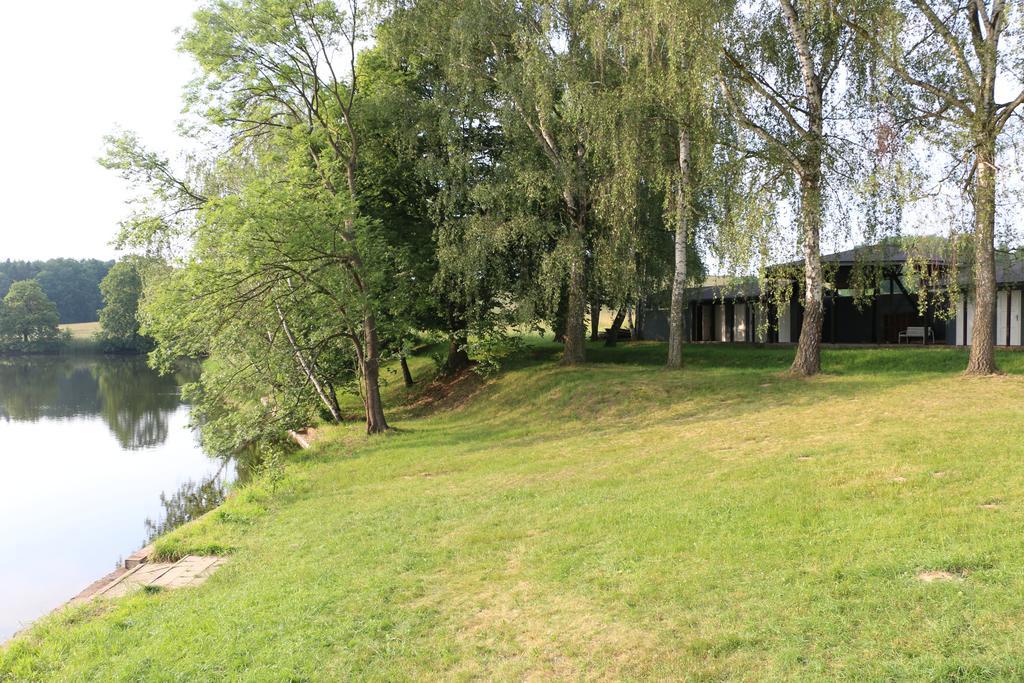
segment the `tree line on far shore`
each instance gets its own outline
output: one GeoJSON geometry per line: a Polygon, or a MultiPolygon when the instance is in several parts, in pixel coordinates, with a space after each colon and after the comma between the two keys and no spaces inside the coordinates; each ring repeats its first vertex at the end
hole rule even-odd
{"type": "MultiPolygon", "coordinates": [[[[44,276],[15,280],[5,284],[0,302],[0,353],[54,353],[63,350],[71,339],[70,333],[60,331],[60,327],[65,321],[61,316],[59,303],[49,295],[43,282],[53,282],[52,272],[67,272],[66,263],[85,263],[68,259],[58,259],[47,263],[61,262],[62,266],[51,270],[42,269],[37,272],[44,276]]],[[[116,263],[104,264],[102,279],[94,285],[100,303],[84,321],[89,322],[99,319],[100,329],[97,338],[99,350],[115,353],[142,353],[151,349],[153,341],[139,332],[138,306],[142,291],[140,270],[146,259],[130,256],[116,263]]],[[[7,261],[7,272],[22,276],[33,270],[31,263],[7,261]]],[[[62,293],[66,291],[63,287],[56,290],[62,293]]],[[[67,304],[69,299],[59,299],[67,304]]]]}
{"type": "Polygon", "coordinates": [[[92,259],[57,258],[48,260],[28,261],[7,260],[0,263],[0,300],[5,296],[14,282],[33,279],[37,281],[46,295],[56,306],[60,324],[65,324],[97,321],[97,311],[103,306],[99,286],[115,262],[92,259]]]}
{"type": "MultiPolygon", "coordinates": [[[[913,253],[905,276],[911,286],[952,312],[966,280],[975,293],[976,313],[968,372],[994,373],[995,243],[1000,209],[1014,180],[1006,148],[1019,139],[1024,55],[1019,4],[995,0],[726,0],[393,0],[208,0],[182,35],[180,48],[194,59],[198,73],[184,97],[198,151],[179,161],[154,153],[129,131],[111,136],[103,164],[143,191],[121,231],[120,244],[160,259],[143,273],[142,325],[157,343],[152,362],[164,367],[180,356],[209,356],[203,376],[189,391],[209,432],[238,443],[314,419],[345,420],[338,393],[358,394],[369,434],[389,429],[380,394],[380,365],[429,340],[447,343],[441,371],[455,374],[473,361],[486,367],[516,342],[509,330],[524,326],[554,330],[568,367],[586,361],[587,318],[594,339],[601,307],[621,312],[663,293],[670,316],[667,366],[684,366],[686,289],[703,281],[707,263],[736,274],[756,272],[766,303],[801,299],[805,315],[791,372],[807,376],[819,372],[823,299],[834,285],[820,255],[827,240],[876,243],[900,238],[906,206],[951,194],[966,208],[949,219],[941,254],[913,253]],[[795,260],[788,272],[770,266],[795,260]]],[[[882,273],[868,269],[855,285],[862,294],[879,290],[882,273]]]]}

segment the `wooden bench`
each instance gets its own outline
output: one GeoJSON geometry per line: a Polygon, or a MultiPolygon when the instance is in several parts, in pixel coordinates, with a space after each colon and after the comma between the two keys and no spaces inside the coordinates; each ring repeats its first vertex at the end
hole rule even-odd
{"type": "Polygon", "coordinates": [[[931,327],[921,326],[908,326],[906,330],[899,333],[897,342],[901,343],[905,340],[909,343],[911,339],[921,339],[922,344],[927,344],[929,336],[934,344],[934,333],[931,327]]]}

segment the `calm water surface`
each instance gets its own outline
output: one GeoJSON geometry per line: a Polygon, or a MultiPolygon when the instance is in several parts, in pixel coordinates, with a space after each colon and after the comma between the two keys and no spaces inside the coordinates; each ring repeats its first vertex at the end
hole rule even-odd
{"type": "Polygon", "coordinates": [[[197,516],[223,499],[225,486],[237,475],[233,463],[205,454],[189,425],[188,407],[180,401],[179,385],[190,379],[188,367],[176,376],[159,377],[139,358],[48,358],[0,359],[0,641],[78,593],[90,583],[113,570],[120,559],[134,552],[160,531],[197,516]]]}

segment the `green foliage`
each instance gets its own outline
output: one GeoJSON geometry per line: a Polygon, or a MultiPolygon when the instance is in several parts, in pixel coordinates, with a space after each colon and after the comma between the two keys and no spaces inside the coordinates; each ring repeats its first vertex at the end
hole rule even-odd
{"type": "Polygon", "coordinates": [[[438,1],[421,3],[392,17],[393,30],[406,51],[436,67],[442,85],[440,101],[454,102],[451,156],[464,176],[453,187],[470,191],[466,197],[449,197],[461,220],[447,220],[439,237],[439,258],[444,276],[478,302],[496,298],[508,317],[522,321],[563,318],[567,327],[559,326],[560,332],[582,332],[583,300],[594,272],[591,256],[599,238],[609,227],[593,209],[600,173],[591,126],[591,113],[618,75],[613,63],[602,64],[602,55],[609,48],[587,35],[598,7],[590,4],[438,1]],[[484,124],[492,122],[501,135],[497,145],[484,124]],[[571,312],[561,316],[563,298],[571,312]]]}
{"type": "Polygon", "coordinates": [[[132,258],[123,260],[115,264],[100,284],[104,305],[100,312],[101,342],[108,351],[146,352],[152,348],[153,340],[139,333],[139,305],[143,289],[142,276],[140,271],[143,265],[140,260],[132,258]]]}
{"type": "Polygon", "coordinates": [[[254,474],[270,489],[271,494],[275,494],[285,478],[284,449],[277,443],[263,443],[259,448],[260,462],[254,474]]]}
{"type": "Polygon", "coordinates": [[[262,158],[269,173],[246,170],[240,192],[207,202],[198,218],[195,245],[181,267],[150,276],[142,309],[143,331],[158,341],[153,361],[164,366],[178,356],[209,356],[201,381],[188,390],[197,416],[208,426],[203,435],[217,451],[228,450],[308,423],[321,401],[336,401],[334,390],[348,387],[355,380],[355,362],[345,341],[357,332],[359,292],[352,287],[352,279],[338,266],[352,253],[352,247],[337,235],[347,208],[308,181],[310,170],[270,151],[262,158]]]}
{"type": "Polygon", "coordinates": [[[521,352],[524,347],[524,342],[521,336],[496,333],[492,333],[473,337],[469,341],[467,350],[469,354],[476,362],[474,370],[483,376],[493,376],[501,369],[503,362],[521,352]]]}
{"type": "Polygon", "coordinates": [[[35,280],[21,280],[13,283],[0,304],[0,350],[22,352],[43,352],[56,350],[64,340],[59,331],[59,317],[56,306],[46,295],[39,283],[35,280]]]}
{"type": "Polygon", "coordinates": [[[46,294],[55,304],[62,324],[97,321],[97,312],[103,304],[98,285],[114,263],[92,259],[76,259],[58,258],[45,261],[10,261],[0,262],[0,298],[6,295],[12,281],[36,279],[46,294]]]}

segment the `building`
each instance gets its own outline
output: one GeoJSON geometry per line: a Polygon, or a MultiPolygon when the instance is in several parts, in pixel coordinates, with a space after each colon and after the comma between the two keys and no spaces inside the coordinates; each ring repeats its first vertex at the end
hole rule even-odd
{"type": "MultiPolygon", "coordinates": [[[[970,288],[962,284],[956,315],[950,320],[929,301],[922,314],[918,306],[918,295],[904,282],[903,271],[908,259],[905,251],[888,247],[869,247],[822,256],[827,282],[824,301],[823,342],[839,344],[897,344],[908,328],[926,328],[929,344],[969,345],[974,315],[974,296],[970,288]],[[871,268],[878,284],[871,295],[858,306],[853,287],[857,269],[871,268]]],[[[794,286],[791,299],[781,306],[766,303],[755,279],[727,286],[690,289],[686,322],[689,341],[701,342],[770,343],[794,343],[798,341],[803,316],[798,287],[794,286]]],[[[1022,293],[1024,289],[1024,261],[1008,261],[997,264],[997,307],[995,327],[996,345],[1021,347],[1024,334],[1022,315],[1022,293]]],[[[655,307],[645,311],[643,332],[646,339],[668,339],[667,307],[655,307]]],[[[940,259],[931,259],[927,267],[944,271],[947,265],[940,259]]]]}

